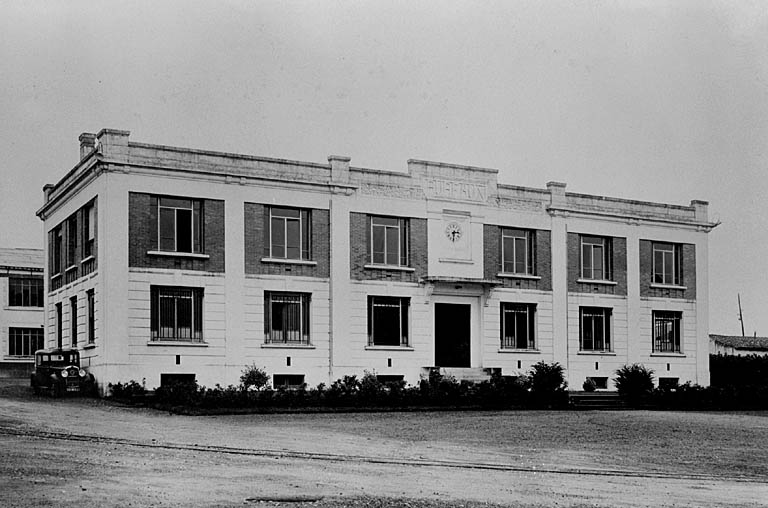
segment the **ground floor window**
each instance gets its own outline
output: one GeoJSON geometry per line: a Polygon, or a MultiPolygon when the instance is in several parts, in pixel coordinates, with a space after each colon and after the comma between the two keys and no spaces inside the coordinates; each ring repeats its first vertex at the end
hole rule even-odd
{"type": "Polygon", "coordinates": [[[95,297],[94,290],[93,289],[86,291],[87,301],[87,339],[89,344],[93,344],[95,341],[95,297]]]}
{"type": "Polygon", "coordinates": [[[580,350],[585,351],[611,351],[611,321],[612,309],[599,307],[580,307],[580,350]]]}
{"type": "Polygon", "coordinates": [[[408,318],[409,298],[400,297],[368,296],[368,344],[372,346],[408,346],[408,318]]]}
{"type": "Polygon", "coordinates": [[[653,352],[660,353],[681,353],[680,325],[682,316],[682,312],[666,311],[653,311],[653,352]]]}
{"type": "Polygon", "coordinates": [[[179,341],[202,342],[203,338],[203,321],[202,317],[203,305],[203,288],[151,286],[151,326],[152,340],[161,341],[179,341]]]}
{"type": "Polygon", "coordinates": [[[300,293],[272,292],[267,291],[265,295],[265,342],[269,344],[297,344],[310,345],[310,294],[300,293]]]}
{"type": "Polygon", "coordinates": [[[503,302],[501,305],[501,349],[535,349],[535,304],[527,304],[503,302]]]}
{"type": "Polygon", "coordinates": [[[9,344],[8,355],[13,356],[22,357],[33,356],[35,351],[44,347],[44,334],[42,328],[15,328],[13,327],[9,329],[9,344]]]}

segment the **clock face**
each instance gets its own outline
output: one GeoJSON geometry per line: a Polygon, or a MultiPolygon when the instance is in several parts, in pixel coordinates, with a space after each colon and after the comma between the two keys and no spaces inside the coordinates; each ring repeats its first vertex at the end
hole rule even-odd
{"type": "Polygon", "coordinates": [[[445,231],[446,237],[452,242],[456,242],[461,238],[462,234],[462,230],[460,225],[456,222],[450,222],[446,227],[445,231]]]}

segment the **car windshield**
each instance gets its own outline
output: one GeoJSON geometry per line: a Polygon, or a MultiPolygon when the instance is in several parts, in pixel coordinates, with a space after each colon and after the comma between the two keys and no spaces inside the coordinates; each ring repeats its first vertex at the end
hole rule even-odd
{"type": "Polygon", "coordinates": [[[79,364],[78,359],[78,353],[60,353],[56,354],[41,354],[38,364],[43,365],[60,366],[64,366],[72,364],[77,365],[79,364]]]}

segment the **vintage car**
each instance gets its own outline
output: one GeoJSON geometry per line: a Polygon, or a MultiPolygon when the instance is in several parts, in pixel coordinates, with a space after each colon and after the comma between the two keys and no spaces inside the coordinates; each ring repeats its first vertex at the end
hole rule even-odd
{"type": "Polygon", "coordinates": [[[80,367],[80,359],[79,352],[74,349],[57,349],[41,349],[35,352],[35,369],[30,378],[32,388],[35,394],[39,394],[44,390],[48,391],[53,397],[59,397],[71,393],[89,394],[94,388],[94,379],[92,375],[80,367]]]}

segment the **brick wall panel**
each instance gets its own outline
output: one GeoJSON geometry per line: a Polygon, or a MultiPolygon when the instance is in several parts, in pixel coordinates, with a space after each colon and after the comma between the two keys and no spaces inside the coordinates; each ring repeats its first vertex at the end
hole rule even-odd
{"type": "Polygon", "coordinates": [[[259,274],[318,277],[326,278],[330,276],[330,213],[326,209],[311,209],[311,253],[312,259],[317,265],[286,264],[263,262],[263,258],[268,256],[269,252],[267,228],[269,227],[268,214],[268,205],[253,203],[245,203],[245,274],[259,274]]]}
{"type": "Polygon", "coordinates": [[[501,262],[501,226],[484,224],[484,275],[486,279],[499,281],[504,288],[526,289],[551,291],[552,287],[551,256],[551,232],[546,230],[535,230],[535,275],[542,278],[538,280],[533,279],[498,277],[502,269],[501,262]]]}
{"type": "Polygon", "coordinates": [[[208,255],[209,259],[201,259],[178,257],[167,257],[148,255],[148,251],[157,250],[157,215],[156,198],[148,194],[134,193],[129,193],[129,266],[145,268],[178,269],[197,271],[224,272],[225,228],[224,200],[203,200],[203,245],[204,253],[208,255]]]}
{"type": "Polygon", "coordinates": [[[402,282],[418,282],[419,278],[427,276],[428,261],[427,219],[419,218],[409,218],[409,258],[410,266],[414,271],[406,271],[365,268],[365,265],[370,263],[370,238],[369,215],[364,213],[351,212],[350,217],[350,278],[354,280],[388,280],[402,282]]]}
{"type": "Polygon", "coordinates": [[[579,293],[603,294],[627,296],[627,266],[626,239],[619,237],[610,237],[612,248],[612,271],[611,280],[618,284],[610,285],[595,283],[589,283],[577,282],[581,277],[581,235],[577,233],[568,233],[567,239],[568,287],[568,292],[579,293]]]}
{"type": "Polygon", "coordinates": [[[649,240],[640,240],[640,293],[641,297],[652,297],[682,299],[692,300],[696,300],[696,270],[695,245],[691,244],[682,244],[683,265],[682,268],[682,285],[687,289],[659,288],[651,288],[653,273],[653,241],[649,240]]]}

